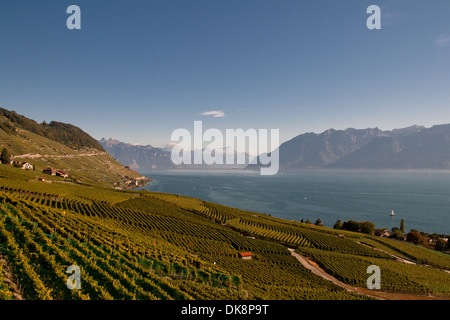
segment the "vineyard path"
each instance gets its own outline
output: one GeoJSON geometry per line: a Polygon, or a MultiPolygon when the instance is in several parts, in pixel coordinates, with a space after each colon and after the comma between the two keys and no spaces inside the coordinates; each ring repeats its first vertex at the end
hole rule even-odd
{"type": "Polygon", "coordinates": [[[3,273],[5,277],[3,280],[5,284],[6,284],[12,289],[12,293],[13,297],[17,300],[23,300],[22,294],[21,294],[18,283],[15,280],[9,269],[8,264],[5,258],[0,254],[0,262],[3,266],[3,273]]]}
{"type": "Polygon", "coordinates": [[[288,248],[292,255],[306,268],[310,270],[310,271],[326,280],[330,281],[339,286],[349,291],[368,296],[368,297],[385,300],[434,300],[438,299],[449,300],[450,296],[438,296],[419,294],[413,294],[393,293],[389,292],[375,291],[365,288],[351,286],[340,281],[331,275],[329,274],[316,263],[313,261],[295,252],[296,249],[288,248]]]}
{"type": "Polygon", "coordinates": [[[304,267],[308,269],[315,274],[325,279],[326,280],[330,281],[339,286],[349,291],[364,294],[358,290],[359,288],[348,285],[340,281],[328,273],[313,261],[303,256],[296,252],[295,253],[295,249],[289,248],[288,249],[291,253],[304,267]]]}

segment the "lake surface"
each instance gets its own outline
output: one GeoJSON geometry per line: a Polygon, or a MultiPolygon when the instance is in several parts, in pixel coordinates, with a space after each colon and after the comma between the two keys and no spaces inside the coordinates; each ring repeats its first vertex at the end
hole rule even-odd
{"type": "Polygon", "coordinates": [[[260,176],[259,172],[237,170],[219,171],[155,171],[144,174],[154,180],[145,189],[152,191],[163,192],[183,195],[238,208],[263,213],[290,220],[309,219],[313,224],[318,217],[324,222],[325,226],[332,227],[338,218],[342,221],[353,219],[359,221],[370,221],[376,224],[377,228],[388,227],[386,228],[399,227],[401,219],[405,220],[405,231],[413,229],[430,233],[450,233],[450,172],[424,171],[335,171],[316,170],[296,172],[286,172],[273,176],[260,176]],[[391,210],[395,211],[395,217],[390,216],[391,210]]]}

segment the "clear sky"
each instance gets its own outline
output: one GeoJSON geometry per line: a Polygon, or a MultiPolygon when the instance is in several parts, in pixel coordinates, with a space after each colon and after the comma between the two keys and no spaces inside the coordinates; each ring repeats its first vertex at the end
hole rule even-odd
{"type": "Polygon", "coordinates": [[[390,129],[419,124],[428,126],[450,122],[450,1],[446,0],[220,0],[130,0],[124,1],[0,0],[0,105],[41,122],[54,120],[77,125],[97,139],[113,137],[125,142],[158,145],[169,143],[172,131],[178,128],[193,129],[193,120],[204,120],[204,128],[280,129],[280,143],[304,132],[321,132],[329,128],[339,129],[376,127],[390,129]],[[67,30],[67,7],[73,3],[81,8],[81,30],[67,30]],[[381,30],[368,30],[366,8],[373,3],[381,8],[381,30]]]}

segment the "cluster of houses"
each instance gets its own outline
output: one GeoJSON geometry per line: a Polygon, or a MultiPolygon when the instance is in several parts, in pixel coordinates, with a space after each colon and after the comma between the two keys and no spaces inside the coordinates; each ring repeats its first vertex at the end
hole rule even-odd
{"type": "MultiPolygon", "coordinates": [[[[9,163],[6,163],[14,167],[23,169],[24,170],[33,170],[33,164],[26,162],[15,160],[13,155],[12,155],[8,158],[9,163]]],[[[0,153],[0,158],[2,155],[2,153],[0,153]]]]}
{"type": "Polygon", "coordinates": [[[136,187],[143,186],[147,184],[147,182],[151,181],[151,179],[143,176],[134,178],[130,178],[127,176],[125,176],[124,182],[126,186],[130,188],[132,187],[136,187]]]}
{"type": "MultiPolygon", "coordinates": [[[[9,164],[10,165],[16,168],[19,168],[25,170],[33,170],[35,169],[34,165],[28,162],[22,161],[14,160],[14,156],[11,156],[11,160],[9,164]]],[[[43,174],[48,174],[54,176],[59,176],[64,178],[68,178],[69,174],[66,172],[62,170],[49,167],[48,167],[43,170],[43,174]]],[[[44,179],[41,180],[44,181],[44,179]]]]}

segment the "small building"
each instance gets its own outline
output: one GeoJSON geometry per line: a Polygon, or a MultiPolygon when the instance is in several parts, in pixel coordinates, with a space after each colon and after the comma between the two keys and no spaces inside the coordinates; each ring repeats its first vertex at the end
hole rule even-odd
{"type": "Polygon", "coordinates": [[[338,237],[341,238],[345,238],[345,235],[343,234],[338,234],[338,237]]]}
{"type": "Polygon", "coordinates": [[[43,170],[44,175],[45,174],[48,174],[54,176],[60,176],[65,178],[69,177],[69,174],[61,170],[52,168],[50,167],[48,167],[43,170]]]}
{"type": "Polygon", "coordinates": [[[56,175],[59,176],[66,178],[69,177],[69,174],[61,170],[56,170],[56,175]]]}
{"type": "Polygon", "coordinates": [[[375,229],[374,235],[382,237],[386,237],[386,238],[390,236],[390,233],[388,229],[386,228],[382,229],[375,229]]]}
{"type": "Polygon", "coordinates": [[[33,165],[27,162],[23,162],[21,165],[21,169],[28,170],[33,170],[33,165]]]}
{"type": "Polygon", "coordinates": [[[244,260],[251,260],[253,258],[253,254],[250,252],[242,252],[244,253],[239,253],[239,257],[243,259],[244,260]]]}
{"type": "Polygon", "coordinates": [[[50,168],[52,167],[48,167],[44,169],[43,172],[44,174],[48,174],[54,176],[56,175],[56,169],[50,168]]]}

